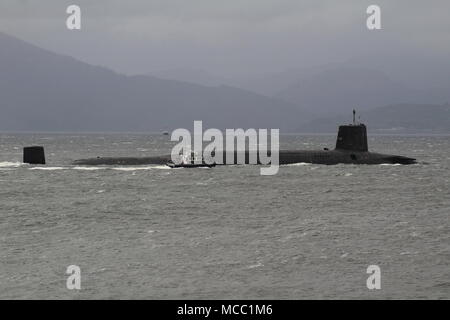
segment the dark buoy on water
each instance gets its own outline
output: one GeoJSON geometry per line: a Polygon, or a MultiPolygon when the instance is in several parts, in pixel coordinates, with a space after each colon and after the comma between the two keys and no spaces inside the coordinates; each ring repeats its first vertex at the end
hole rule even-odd
{"type": "Polygon", "coordinates": [[[44,147],[40,146],[32,146],[28,147],[24,147],[23,150],[23,161],[24,163],[33,164],[45,164],[45,158],[44,147]]]}

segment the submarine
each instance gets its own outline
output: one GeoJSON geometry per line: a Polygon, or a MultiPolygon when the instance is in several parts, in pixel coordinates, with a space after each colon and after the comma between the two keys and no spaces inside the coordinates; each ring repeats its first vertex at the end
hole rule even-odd
{"type": "MultiPolygon", "coordinates": [[[[369,152],[367,140],[367,127],[362,123],[355,123],[355,110],[353,110],[353,123],[339,126],[335,148],[332,151],[326,148],[323,150],[279,150],[279,164],[307,163],[328,165],[345,164],[398,164],[407,165],[417,163],[416,159],[404,156],[369,152]]],[[[73,165],[143,165],[154,164],[163,165],[171,161],[171,155],[162,155],[164,156],[146,157],[103,157],[75,160],[73,165]]],[[[229,163],[221,162],[225,165],[230,164],[238,164],[238,151],[234,151],[234,163],[229,163]]],[[[245,164],[249,164],[249,151],[244,151],[245,164]]],[[[222,151],[215,151],[223,154],[221,159],[225,159],[226,152],[222,151]]],[[[257,164],[261,163],[257,154],[257,164]]],[[[270,151],[268,151],[268,156],[270,156],[270,151]]],[[[212,156],[217,156],[213,152],[212,156]]]]}

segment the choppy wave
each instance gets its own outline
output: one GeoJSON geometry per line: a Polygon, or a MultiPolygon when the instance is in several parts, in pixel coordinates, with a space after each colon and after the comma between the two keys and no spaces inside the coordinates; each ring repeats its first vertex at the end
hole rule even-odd
{"type": "Polygon", "coordinates": [[[146,166],[128,167],[114,167],[110,169],[121,171],[129,171],[146,170],[161,169],[168,170],[166,169],[170,170],[171,168],[167,166],[163,165],[158,165],[154,166],[146,166]]]}
{"type": "Polygon", "coordinates": [[[66,167],[32,167],[28,169],[31,170],[44,170],[49,171],[60,170],[69,169],[66,167]]]}
{"type": "MultiPolygon", "coordinates": [[[[323,276],[312,279],[303,276],[314,274],[325,275],[337,269],[347,269],[363,275],[371,262],[366,259],[374,241],[383,248],[377,252],[377,261],[415,262],[411,267],[403,263],[393,264],[389,271],[393,277],[399,278],[408,273],[407,286],[397,281],[378,294],[378,298],[419,299],[449,298],[450,281],[446,277],[447,265],[442,254],[446,250],[448,211],[450,138],[439,138],[443,145],[428,151],[421,139],[411,138],[406,144],[397,144],[396,153],[409,155],[432,164],[427,167],[399,166],[391,164],[370,166],[341,164],[334,166],[304,163],[296,163],[280,167],[279,173],[268,180],[259,176],[259,166],[218,166],[210,171],[200,171],[193,169],[171,169],[163,164],[125,165],[88,165],[72,164],[71,159],[82,157],[89,153],[109,155],[133,155],[141,142],[147,147],[147,136],[137,136],[136,143],[126,148],[114,146],[111,142],[130,138],[110,134],[104,142],[95,134],[69,144],[70,136],[58,136],[57,142],[46,148],[55,152],[49,156],[47,166],[21,164],[20,152],[10,147],[22,144],[23,135],[6,142],[6,149],[2,154],[0,173],[0,211],[2,230],[0,245],[0,257],[9,263],[1,278],[20,280],[20,284],[9,290],[0,290],[0,299],[35,297],[62,299],[73,298],[73,294],[61,289],[61,280],[55,279],[53,270],[62,268],[47,258],[69,256],[74,246],[82,250],[74,264],[93,267],[86,271],[98,287],[94,290],[83,291],[83,299],[99,299],[110,296],[142,298],[162,295],[171,298],[183,298],[185,290],[195,297],[227,298],[233,292],[248,292],[249,285],[255,288],[253,296],[258,299],[270,299],[276,296],[301,299],[321,298],[325,289],[327,297],[345,299],[370,298],[372,293],[354,289],[348,282],[350,273],[334,279],[331,287],[323,276]],[[169,270],[160,274],[160,283],[186,283],[185,289],[181,291],[176,287],[161,291],[161,286],[151,286],[143,279],[149,276],[149,262],[158,270],[169,270]],[[235,274],[243,280],[224,284],[220,289],[214,277],[203,277],[213,269],[221,274],[235,274]],[[43,273],[39,280],[23,276],[36,273],[36,260],[43,273]],[[47,167],[65,167],[54,171],[33,171],[28,168],[47,167]],[[287,282],[286,274],[292,267],[300,267],[304,272],[291,273],[287,282]],[[130,281],[131,287],[116,279],[118,274],[130,281]],[[411,148],[424,149],[427,153],[413,153],[411,148]],[[396,241],[385,241],[393,232],[396,241]],[[170,272],[174,270],[194,270],[199,272],[170,272]],[[100,261],[97,252],[104,247],[100,261]]],[[[155,144],[149,145],[149,154],[167,153],[169,143],[158,135],[155,144]]],[[[372,144],[378,150],[392,150],[391,137],[378,136],[372,144]]],[[[329,145],[329,137],[313,136],[313,145],[329,145]]],[[[286,137],[286,149],[292,149],[299,144],[297,138],[286,137]]],[[[31,146],[35,138],[31,137],[26,144],[31,146]]]]}
{"type": "Polygon", "coordinates": [[[260,262],[257,263],[249,266],[248,265],[247,269],[252,269],[262,267],[265,265],[260,262]]]}
{"type": "Polygon", "coordinates": [[[287,166],[306,166],[311,165],[311,163],[301,162],[299,163],[295,163],[285,165],[287,166]]]}
{"type": "MultiPolygon", "coordinates": [[[[42,170],[46,171],[65,170],[69,170],[92,171],[110,169],[120,171],[128,171],[151,170],[171,170],[171,168],[165,165],[154,165],[152,166],[118,167],[96,166],[77,166],[71,167],[73,166],[34,166],[27,168],[30,170],[42,170]]],[[[15,168],[18,168],[22,166],[30,166],[20,162],[12,162],[7,161],[3,162],[0,162],[0,170],[11,170],[15,168]]]]}
{"type": "Polygon", "coordinates": [[[165,165],[159,165],[151,167],[154,169],[160,169],[165,170],[169,169],[170,170],[171,168],[165,165]]]}
{"type": "Polygon", "coordinates": [[[76,170],[81,170],[92,171],[105,169],[105,167],[88,167],[80,166],[76,166],[71,169],[76,170]]]}
{"type": "Polygon", "coordinates": [[[19,167],[25,164],[21,163],[22,162],[12,162],[6,161],[4,162],[0,162],[0,168],[14,168],[19,167]]]}

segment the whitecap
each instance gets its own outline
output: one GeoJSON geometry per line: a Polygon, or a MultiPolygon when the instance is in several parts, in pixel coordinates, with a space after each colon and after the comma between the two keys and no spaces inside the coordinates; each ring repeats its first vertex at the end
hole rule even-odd
{"type": "Polygon", "coordinates": [[[71,169],[78,170],[83,170],[90,171],[97,170],[106,169],[102,167],[86,167],[80,166],[76,166],[71,169]]]}
{"type": "Polygon", "coordinates": [[[171,168],[165,165],[156,165],[158,166],[153,166],[152,169],[160,169],[165,170],[169,169],[170,170],[171,168]]]}
{"type": "Polygon", "coordinates": [[[0,167],[3,168],[14,168],[19,167],[23,165],[23,163],[19,162],[12,162],[7,161],[3,162],[0,162],[0,167]]]}
{"type": "Polygon", "coordinates": [[[68,168],[60,167],[31,167],[33,168],[29,168],[29,170],[46,170],[50,171],[57,170],[63,170],[68,168]]]}
{"type": "Polygon", "coordinates": [[[148,166],[142,166],[140,167],[116,167],[112,168],[113,170],[122,171],[131,171],[144,170],[148,170],[153,169],[156,167],[148,166]]]}
{"type": "Polygon", "coordinates": [[[286,164],[288,165],[286,166],[304,166],[311,165],[311,163],[301,162],[299,163],[286,164]]]}
{"type": "Polygon", "coordinates": [[[264,266],[262,263],[258,262],[257,264],[251,265],[246,268],[248,269],[252,269],[264,266]]]}

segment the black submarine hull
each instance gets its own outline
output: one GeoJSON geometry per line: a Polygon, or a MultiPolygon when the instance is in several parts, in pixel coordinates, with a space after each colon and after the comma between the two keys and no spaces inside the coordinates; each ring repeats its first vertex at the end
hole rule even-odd
{"type": "Polygon", "coordinates": [[[347,164],[405,164],[403,165],[416,163],[416,159],[402,156],[384,154],[378,153],[357,151],[337,150],[325,151],[280,151],[280,155],[279,164],[305,163],[322,164],[326,165],[347,164]]]}
{"type": "MultiPolygon", "coordinates": [[[[376,153],[368,151],[367,135],[367,129],[365,124],[355,124],[355,111],[353,111],[353,124],[339,126],[335,150],[330,150],[326,149],[317,151],[311,150],[283,150],[279,151],[279,164],[308,163],[329,165],[344,164],[402,164],[404,165],[416,163],[416,159],[403,156],[376,153]]],[[[136,165],[159,164],[166,164],[171,158],[170,154],[165,156],[136,158],[127,157],[97,158],[76,160],[73,164],[80,165],[136,165]]],[[[227,164],[249,164],[254,162],[249,161],[250,155],[249,151],[234,151],[234,161],[225,161],[226,156],[224,151],[215,151],[222,154],[217,156],[223,161],[216,161],[209,159],[204,155],[206,163],[227,164]]],[[[265,164],[260,161],[258,155],[251,154],[253,159],[257,158],[257,164],[265,164]]],[[[266,153],[270,156],[270,150],[266,153]]]]}
{"type": "MultiPolygon", "coordinates": [[[[279,153],[279,164],[309,163],[329,165],[344,164],[412,164],[417,163],[415,159],[407,157],[369,152],[338,150],[311,151],[309,150],[281,150],[279,153]]],[[[150,164],[161,165],[165,164],[172,159],[169,154],[164,156],[150,157],[102,157],[76,160],[72,163],[75,165],[148,165],[150,164]]],[[[225,164],[250,164],[250,156],[249,152],[245,152],[241,157],[245,158],[244,163],[238,163],[239,154],[235,151],[234,156],[234,161],[225,164]]],[[[222,163],[225,163],[225,153],[218,157],[223,159],[222,163]]],[[[205,157],[206,163],[214,163],[206,157],[205,157]]],[[[262,164],[258,156],[256,156],[257,160],[257,164],[262,164]]],[[[219,161],[215,164],[220,165],[219,161]]],[[[270,150],[268,154],[270,157],[270,150]]]]}

